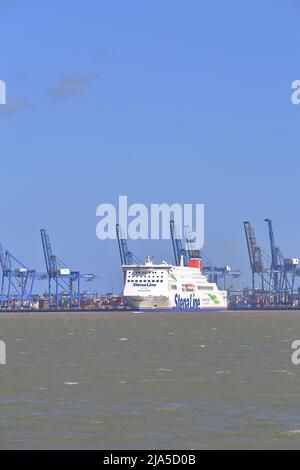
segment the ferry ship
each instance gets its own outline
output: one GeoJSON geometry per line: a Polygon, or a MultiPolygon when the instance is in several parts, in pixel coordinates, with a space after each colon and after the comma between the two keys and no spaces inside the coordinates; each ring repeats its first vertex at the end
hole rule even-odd
{"type": "Polygon", "coordinates": [[[123,292],[124,299],[128,306],[139,312],[168,311],[188,311],[192,312],[201,311],[224,311],[228,309],[227,292],[219,290],[216,284],[208,282],[207,276],[203,274],[203,264],[201,259],[195,258],[189,260],[188,266],[183,266],[183,259],[181,259],[180,266],[174,266],[164,262],[161,264],[154,264],[152,257],[148,256],[144,264],[140,265],[124,265],[122,268],[124,272],[125,282],[123,292]]]}

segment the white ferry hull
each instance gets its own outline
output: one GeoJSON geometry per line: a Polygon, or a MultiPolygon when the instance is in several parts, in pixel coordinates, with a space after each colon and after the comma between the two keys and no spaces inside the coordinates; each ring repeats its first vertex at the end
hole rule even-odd
{"type": "Polygon", "coordinates": [[[148,297],[127,296],[125,299],[128,306],[136,310],[150,310],[172,309],[171,303],[168,297],[148,297]]]}
{"type": "Polygon", "coordinates": [[[178,302],[172,302],[169,298],[165,297],[157,297],[125,296],[125,301],[128,306],[136,311],[141,312],[188,312],[211,311],[219,312],[221,311],[225,311],[228,309],[227,302],[222,304],[214,305],[207,302],[201,306],[201,300],[199,299],[200,303],[188,302],[182,304],[178,302]]]}

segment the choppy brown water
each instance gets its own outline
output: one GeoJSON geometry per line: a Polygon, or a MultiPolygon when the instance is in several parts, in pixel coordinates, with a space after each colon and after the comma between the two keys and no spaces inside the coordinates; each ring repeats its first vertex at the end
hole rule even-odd
{"type": "Polygon", "coordinates": [[[7,365],[0,368],[0,447],[8,449],[132,449],[291,448],[300,448],[300,368],[291,364],[291,342],[300,337],[300,313],[278,312],[146,314],[122,313],[102,313],[0,314],[0,339],[7,342],[7,365]]]}

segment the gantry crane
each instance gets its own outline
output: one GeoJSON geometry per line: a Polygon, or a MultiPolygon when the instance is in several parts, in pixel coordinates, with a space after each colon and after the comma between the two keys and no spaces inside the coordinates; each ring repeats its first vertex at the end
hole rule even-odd
{"type": "Polygon", "coordinates": [[[79,271],[71,271],[57,256],[53,254],[50,238],[45,229],[41,229],[41,236],[44,255],[48,279],[48,289],[49,309],[72,308],[81,308],[80,280],[81,276],[79,271]],[[55,291],[53,296],[52,294],[52,286],[53,282],[55,286],[55,291]]]}
{"type": "Polygon", "coordinates": [[[8,310],[16,308],[27,309],[31,309],[33,287],[36,276],[36,271],[28,268],[7,250],[2,249],[4,248],[0,244],[0,261],[2,272],[1,288],[0,305],[1,309],[8,309],[8,310]]]}
{"type": "Polygon", "coordinates": [[[269,266],[271,261],[269,259],[258,245],[256,239],[255,232],[249,221],[244,221],[244,227],[246,238],[251,269],[252,275],[252,304],[255,305],[255,294],[262,294],[262,302],[264,305],[267,296],[272,288],[271,270],[269,266]],[[260,279],[260,286],[261,287],[257,288],[256,283],[256,278],[260,279]],[[264,260],[268,261],[268,267],[265,267],[264,260]]]}
{"type": "Polygon", "coordinates": [[[295,278],[299,273],[299,258],[285,258],[278,246],[276,246],[272,220],[267,218],[265,221],[267,223],[268,227],[271,255],[271,265],[270,269],[271,285],[272,290],[275,297],[275,303],[285,303],[292,300],[292,297],[294,293],[295,278]]]}

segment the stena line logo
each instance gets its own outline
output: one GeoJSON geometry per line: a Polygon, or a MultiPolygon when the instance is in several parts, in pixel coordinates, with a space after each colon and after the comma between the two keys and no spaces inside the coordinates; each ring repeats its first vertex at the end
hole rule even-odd
{"type": "Polygon", "coordinates": [[[5,105],[6,103],[6,85],[4,81],[2,80],[0,80],[0,105],[5,105]]]}
{"type": "Polygon", "coordinates": [[[153,283],[134,283],[133,286],[136,287],[156,287],[157,284],[153,283]]]}
{"type": "Polygon", "coordinates": [[[196,297],[195,298],[195,294],[191,294],[187,297],[182,297],[178,294],[176,294],[175,297],[175,308],[179,310],[189,310],[193,311],[201,309],[200,308],[200,299],[196,297]]]}

